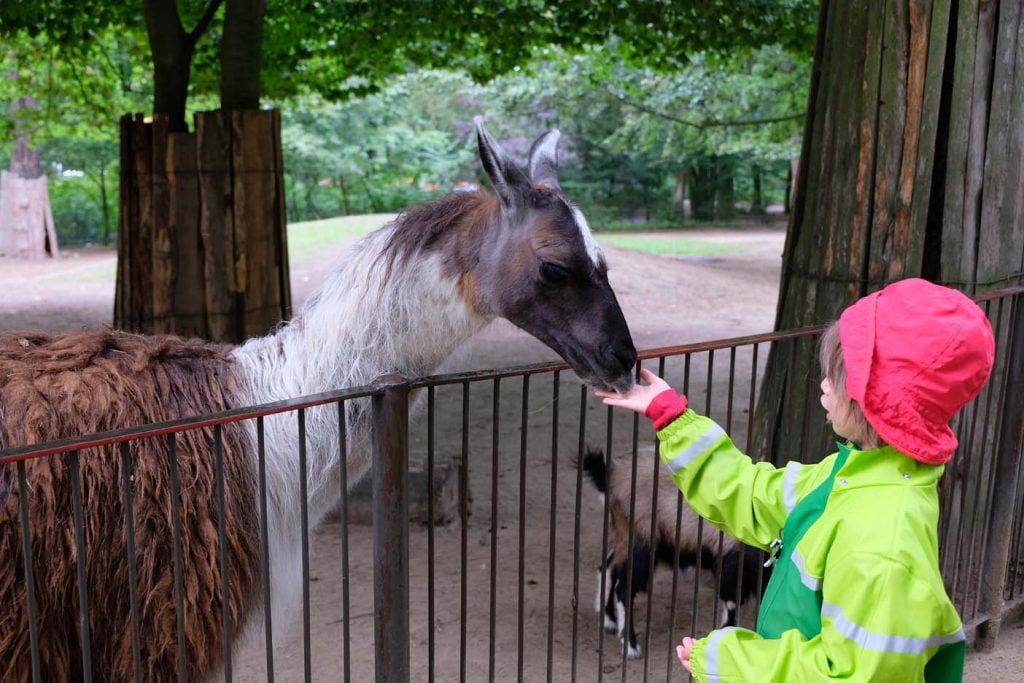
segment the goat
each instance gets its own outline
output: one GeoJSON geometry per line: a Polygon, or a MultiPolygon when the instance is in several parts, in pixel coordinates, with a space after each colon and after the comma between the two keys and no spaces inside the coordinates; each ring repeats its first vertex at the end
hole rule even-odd
{"type": "MultiPolygon", "coordinates": [[[[630,525],[631,467],[628,461],[620,459],[607,465],[602,451],[591,449],[585,455],[581,464],[587,476],[602,498],[607,497],[613,540],[598,576],[598,591],[595,598],[595,612],[601,613],[603,603],[605,631],[617,634],[624,643],[628,659],[637,659],[641,653],[635,630],[632,609],[636,594],[647,591],[656,565],[662,563],[683,570],[696,565],[699,557],[701,569],[715,571],[719,547],[718,536],[710,525],[699,539],[699,516],[687,505],[677,508],[678,489],[674,486],[669,472],[659,465],[654,457],[637,457],[636,466],[635,500],[633,505],[632,536],[633,546],[629,547],[630,525]],[[654,475],[658,467],[657,510],[653,509],[654,475]],[[652,514],[657,515],[652,538],[652,514]],[[627,579],[632,584],[627,602],[627,579]],[[632,557],[631,575],[626,561],[632,557]],[[654,553],[654,567],[650,561],[652,549],[654,553]],[[600,593],[603,577],[605,594],[600,593]],[[680,514],[677,534],[677,510],[680,514]]],[[[762,565],[760,552],[725,534],[723,538],[721,572],[719,577],[720,627],[735,625],[737,606],[747,601],[756,590],[759,578],[765,586],[772,570],[762,565]]]]}

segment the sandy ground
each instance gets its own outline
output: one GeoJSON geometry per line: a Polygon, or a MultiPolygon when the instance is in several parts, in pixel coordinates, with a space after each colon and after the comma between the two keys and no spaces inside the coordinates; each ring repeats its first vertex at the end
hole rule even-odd
{"type": "MultiPolygon", "coordinates": [[[[647,659],[627,663],[625,673],[615,637],[604,635],[591,608],[602,545],[602,509],[585,483],[579,492],[573,460],[579,449],[581,402],[586,406],[585,443],[630,449],[633,421],[617,414],[610,435],[606,411],[592,399],[582,400],[578,381],[564,372],[556,408],[550,376],[534,377],[525,393],[522,379],[503,380],[498,390],[499,425],[493,429],[494,387],[490,381],[470,387],[467,461],[471,503],[463,561],[461,525],[410,529],[411,663],[413,680],[457,680],[462,669],[467,680],[551,680],[644,679],[666,680],[666,667],[672,668],[672,680],[686,680],[669,657],[671,640],[692,629],[702,634],[712,627],[715,584],[708,575],[677,574],[677,600],[672,604],[673,575],[663,570],[657,574],[649,614],[647,598],[639,597],[635,615],[647,659]],[[579,543],[573,543],[579,497],[579,543]],[[429,572],[429,544],[433,543],[433,576],[429,572]],[[463,577],[467,599],[461,600],[463,577]]],[[[769,331],[773,323],[784,234],[782,227],[756,226],[742,229],[689,231],[687,237],[730,246],[721,257],[662,257],[608,247],[610,277],[639,349],[769,331]]],[[[69,250],[60,261],[18,262],[0,258],[0,331],[15,329],[75,330],[111,322],[115,257],[109,249],[69,250]]],[[[345,672],[342,527],[329,522],[314,533],[311,571],[310,660],[313,680],[340,680],[345,672]]],[[[348,528],[349,671],[353,681],[373,679],[372,533],[366,526],[348,528]]],[[[442,371],[499,367],[554,358],[553,352],[504,321],[497,321],[448,361],[442,371]]],[[[970,653],[967,679],[973,681],[1024,681],[1024,627],[1010,624],[995,653],[970,653]]],[[[436,391],[436,448],[441,453],[460,453],[462,437],[461,388],[436,391]]],[[[287,633],[275,634],[274,670],[277,681],[303,680],[302,620],[297,615],[287,633]]],[[[293,264],[293,291],[297,307],[341,255],[344,243],[308,262],[293,264]]],[[[263,680],[266,676],[264,643],[258,639],[238,652],[233,666],[234,680],[263,680]]],[[[712,416],[725,421],[725,388],[729,385],[728,359],[718,358],[712,380],[712,416]]],[[[739,379],[731,431],[741,444],[748,398],[739,379]]],[[[691,401],[706,401],[706,359],[694,359],[691,401]]],[[[426,421],[422,415],[414,422],[413,448],[425,444],[426,421]]],[[[740,356],[735,365],[736,378],[749,374],[750,360],[740,356]]],[[[746,605],[741,621],[749,623],[754,607],[746,605]]],[[[670,365],[669,373],[680,377],[683,368],[670,365]]],[[[649,442],[649,432],[640,431],[641,445],[649,442]]]]}

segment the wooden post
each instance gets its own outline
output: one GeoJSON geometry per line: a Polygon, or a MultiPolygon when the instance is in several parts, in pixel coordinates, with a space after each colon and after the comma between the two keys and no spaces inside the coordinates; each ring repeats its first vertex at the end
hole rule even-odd
{"type": "Polygon", "coordinates": [[[286,237],[283,171],[280,144],[280,117],[277,111],[215,111],[196,114],[196,133],[169,133],[167,117],[156,116],[148,123],[139,115],[122,117],[121,212],[115,326],[139,332],[199,336],[221,342],[239,342],[249,337],[266,333],[291,314],[286,237]]]}
{"type": "MultiPolygon", "coordinates": [[[[1017,38],[1024,17],[1020,3],[895,0],[885,3],[855,0],[847,3],[823,3],[801,162],[784,256],[776,328],[782,330],[829,322],[858,297],[905,277],[923,277],[974,293],[1021,281],[1024,275],[1024,128],[1017,123],[1024,118],[1024,53],[1017,38]]],[[[823,435],[812,434],[809,444],[803,444],[801,424],[822,425],[824,416],[816,400],[805,400],[802,377],[818,375],[814,348],[801,349],[793,362],[772,348],[754,421],[755,445],[762,452],[771,443],[785,445],[788,458],[805,451],[812,459],[823,435]]]]}

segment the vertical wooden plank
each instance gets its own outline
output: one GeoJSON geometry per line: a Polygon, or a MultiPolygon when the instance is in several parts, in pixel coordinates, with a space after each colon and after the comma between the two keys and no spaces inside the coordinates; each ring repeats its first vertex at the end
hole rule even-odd
{"type": "Polygon", "coordinates": [[[231,179],[231,146],[230,124],[223,112],[218,111],[196,113],[197,163],[200,192],[200,234],[203,246],[203,261],[207,322],[210,340],[229,341],[234,337],[232,315],[235,286],[233,260],[234,246],[233,242],[234,222],[231,179]]]}
{"type": "Polygon", "coordinates": [[[145,123],[141,115],[135,118],[132,131],[133,141],[134,190],[137,198],[137,211],[133,217],[136,222],[128,228],[132,238],[130,243],[131,249],[132,267],[129,273],[129,302],[132,325],[130,329],[134,331],[145,331],[152,320],[152,299],[149,295],[152,272],[152,167],[152,148],[151,127],[145,123]]]}
{"type": "Polygon", "coordinates": [[[119,118],[119,140],[119,204],[117,242],[118,257],[116,267],[115,292],[113,319],[114,328],[127,329],[127,274],[129,270],[129,251],[128,246],[130,218],[132,213],[131,184],[131,115],[126,113],[119,118]]]}
{"type": "Polygon", "coordinates": [[[199,231],[200,209],[199,184],[196,165],[197,157],[197,135],[193,133],[170,133],[168,143],[169,229],[173,243],[174,257],[173,310],[175,333],[183,336],[208,337],[208,331],[206,315],[205,280],[203,246],[199,231]]]}
{"type": "Polygon", "coordinates": [[[235,261],[238,292],[244,302],[244,333],[246,337],[267,334],[282,318],[282,297],[277,233],[283,229],[278,223],[279,215],[277,191],[275,136],[275,112],[251,110],[232,112],[233,136],[232,153],[235,220],[235,261]]]}
{"type": "Polygon", "coordinates": [[[144,330],[149,333],[174,333],[173,308],[173,290],[174,268],[172,236],[169,224],[170,216],[168,178],[168,165],[171,161],[168,154],[168,144],[169,124],[167,115],[154,115],[150,125],[152,142],[151,159],[152,178],[151,183],[152,228],[151,257],[152,263],[151,282],[152,320],[144,330]]]}
{"type": "Polygon", "coordinates": [[[940,158],[938,148],[941,143],[943,151],[946,145],[945,128],[940,141],[939,134],[943,86],[949,76],[946,72],[946,63],[951,5],[955,0],[935,0],[931,11],[920,125],[921,129],[914,183],[915,188],[912,200],[910,220],[910,230],[922,239],[921,251],[910,258],[917,260],[909,265],[909,270],[927,276],[923,269],[926,261],[938,258],[938,253],[925,255],[930,228],[929,219],[940,224],[936,231],[941,233],[941,220],[933,213],[933,201],[941,198],[941,188],[933,187],[933,182],[940,180],[942,171],[936,172],[936,163],[944,163],[944,159],[940,158]]]}
{"type": "Polygon", "coordinates": [[[868,263],[869,291],[881,288],[890,278],[889,261],[894,258],[893,248],[896,237],[896,224],[895,220],[898,176],[902,161],[903,146],[899,143],[904,138],[907,109],[907,83],[909,31],[909,0],[887,0],[884,27],[883,55],[878,98],[878,117],[876,155],[874,177],[873,213],[867,259],[868,263]]]}
{"type": "Polygon", "coordinates": [[[974,88],[971,94],[971,121],[969,136],[965,188],[963,261],[961,265],[961,280],[967,284],[967,291],[972,294],[976,291],[978,259],[978,247],[980,240],[981,201],[984,183],[984,167],[987,153],[986,138],[990,108],[989,98],[992,78],[997,3],[983,0],[979,7],[977,39],[975,55],[975,71],[974,88]]]}
{"type": "Polygon", "coordinates": [[[275,263],[277,264],[276,273],[280,295],[281,319],[290,319],[292,315],[292,305],[289,274],[290,270],[287,242],[287,218],[284,176],[283,148],[281,138],[281,111],[274,109],[272,113],[273,119],[272,130],[275,186],[274,191],[276,216],[274,238],[275,263]]]}
{"type": "Polygon", "coordinates": [[[964,255],[964,220],[969,134],[971,123],[972,97],[975,75],[975,51],[977,40],[978,14],[977,0],[957,0],[957,29],[948,132],[948,144],[945,164],[946,176],[944,189],[941,279],[945,282],[956,282],[961,280],[962,263],[964,255]]]}
{"type": "Polygon", "coordinates": [[[1015,67],[1010,119],[1014,123],[1008,148],[1012,150],[1005,183],[1012,193],[1004,203],[1001,224],[1012,226],[1008,244],[1020,246],[1020,256],[1016,268],[1009,271],[1017,273],[1016,282],[1021,282],[1024,271],[1024,126],[1020,125],[1024,118],[1024,12],[1019,20],[1016,41],[1015,67]]]}
{"type": "Polygon", "coordinates": [[[908,5],[909,31],[906,43],[907,56],[905,66],[905,102],[901,156],[894,199],[894,227],[891,254],[885,279],[891,281],[911,276],[920,276],[925,236],[924,230],[916,231],[911,218],[915,193],[928,194],[929,185],[916,185],[918,165],[922,160],[920,156],[925,90],[925,76],[928,64],[932,4],[930,0],[910,0],[908,5]]]}
{"type": "Polygon", "coordinates": [[[1022,12],[1020,3],[1012,2],[1001,4],[995,41],[990,100],[990,108],[984,164],[984,181],[982,187],[976,274],[981,290],[988,288],[986,283],[1006,284],[1000,280],[1008,273],[1019,272],[1024,248],[1024,228],[1020,209],[1022,141],[1021,105],[1024,62],[1017,60],[1021,54],[1022,12]]]}
{"type": "MultiPolygon", "coordinates": [[[[262,231],[261,216],[258,206],[261,200],[258,176],[260,172],[256,151],[260,145],[258,125],[258,112],[240,111],[230,111],[231,159],[232,208],[234,213],[233,254],[234,284],[233,293],[244,301],[248,285],[248,243],[250,235],[257,235],[262,231]]],[[[244,320],[247,312],[244,302],[240,313],[244,320]]]]}

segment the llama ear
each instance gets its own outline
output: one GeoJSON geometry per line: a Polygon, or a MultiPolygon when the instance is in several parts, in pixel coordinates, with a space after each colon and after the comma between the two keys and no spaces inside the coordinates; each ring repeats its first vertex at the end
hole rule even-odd
{"type": "Polygon", "coordinates": [[[559,129],[552,129],[537,139],[531,147],[529,158],[529,168],[530,178],[533,183],[556,190],[560,189],[557,174],[557,147],[561,135],[559,129]]]}
{"type": "Polygon", "coordinates": [[[484,169],[492,185],[504,205],[511,206],[517,203],[517,196],[530,189],[530,181],[514,161],[500,146],[497,142],[486,130],[481,116],[476,116],[474,120],[477,130],[477,136],[480,158],[484,169]]]}

